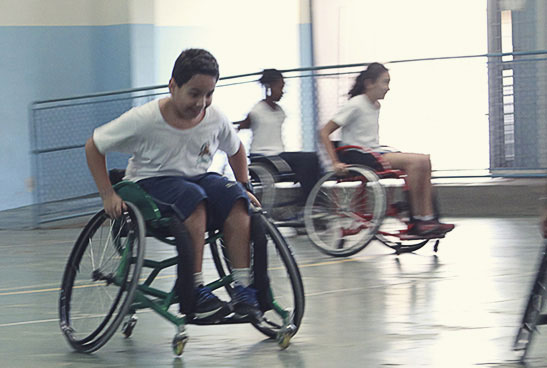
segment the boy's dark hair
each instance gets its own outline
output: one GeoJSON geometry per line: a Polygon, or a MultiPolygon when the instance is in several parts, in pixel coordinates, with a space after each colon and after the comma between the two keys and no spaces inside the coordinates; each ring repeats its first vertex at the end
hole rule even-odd
{"type": "Polygon", "coordinates": [[[374,82],[379,78],[382,73],[389,71],[382,63],[374,62],[369,64],[367,68],[360,73],[357,77],[353,86],[348,93],[350,99],[351,98],[360,95],[366,92],[365,87],[364,80],[370,80],[374,82]]]}
{"type": "Polygon", "coordinates": [[[264,69],[261,77],[258,81],[263,85],[268,85],[277,80],[283,79],[283,75],[282,74],[279,70],[275,69],[264,69]]]}
{"type": "Polygon", "coordinates": [[[191,48],[185,50],[180,54],[175,62],[172,73],[172,77],[175,81],[178,87],[189,81],[195,74],[203,74],[213,76],[218,80],[219,76],[219,67],[217,61],[213,55],[204,49],[191,48]]]}

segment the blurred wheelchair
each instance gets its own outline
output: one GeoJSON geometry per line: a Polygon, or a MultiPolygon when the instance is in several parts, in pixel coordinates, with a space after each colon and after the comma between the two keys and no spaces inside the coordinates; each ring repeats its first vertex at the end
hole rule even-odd
{"type": "Polygon", "coordinates": [[[540,262],[523,315],[513,346],[513,349],[520,354],[521,361],[525,359],[528,353],[533,340],[534,334],[538,333],[537,325],[538,326],[547,324],[547,313],[544,312],[545,300],[547,297],[547,239],[544,239],[541,253],[540,262]]]}
{"type": "Polygon", "coordinates": [[[264,210],[275,223],[279,227],[283,227],[304,228],[304,221],[302,217],[302,207],[300,196],[300,184],[295,174],[288,163],[284,159],[277,155],[250,155],[249,176],[254,191],[264,210]]]}
{"type": "MultiPolygon", "coordinates": [[[[406,174],[402,171],[391,169],[385,162],[380,155],[357,146],[343,146],[336,149],[344,162],[353,155],[359,155],[359,161],[366,165],[350,165],[345,175],[339,175],[334,172],[326,173],[314,187],[307,200],[304,216],[307,233],[313,244],[322,252],[332,256],[343,257],[352,255],[362,250],[375,238],[399,254],[416,251],[431,241],[435,241],[434,251],[437,252],[440,238],[444,238],[444,234],[433,234],[426,236],[411,235],[412,210],[409,204],[409,194],[406,174]]],[[[438,207],[435,195],[433,199],[435,217],[438,218],[438,207]]]]}
{"type": "MultiPolygon", "coordinates": [[[[169,310],[171,306],[180,301],[174,286],[169,290],[162,290],[156,284],[164,286],[159,275],[163,270],[177,265],[177,256],[162,260],[144,259],[146,236],[171,245],[175,245],[175,239],[169,232],[170,218],[162,216],[153,200],[138,184],[127,181],[121,181],[113,186],[127,205],[127,210],[118,219],[110,219],[102,209],[89,221],[80,234],[68,259],[63,276],[59,301],[60,327],[69,344],[77,351],[89,353],[98,350],[109,340],[120,326],[125,337],[130,337],[137,322],[136,311],[147,308],[151,309],[176,326],[176,333],[172,341],[173,352],[180,356],[188,339],[185,328],[186,324],[212,324],[204,321],[194,320],[169,310]]],[[[276,339],[281,348],[286,348],[298,330],[304,313],[304,289],[299,269],[288,244],[276,228],[260,210],[254,210],[251,219],[251,232],[254,275],[260,307],[263,314],[259,319],[251,317],[241,318],[232,314],[215,324],[249,323],[268,337],[276,339]],[[261,274],[261,283],[257,286],[257,274],[261,274]]],[[[213,290],[224,289],[229,296],[233,296],[231,266],[221,231],[208,232],[205,242],[210,248],[213,265],[204,265],[204,270],[209,266],[218,273],[218,279],[206,285],[213,290]]]]}

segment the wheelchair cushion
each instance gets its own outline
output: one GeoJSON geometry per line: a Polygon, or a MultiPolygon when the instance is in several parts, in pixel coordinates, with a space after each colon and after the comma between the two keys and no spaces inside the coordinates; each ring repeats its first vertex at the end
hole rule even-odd
{"type": "Polygon", "coordinates": [[[351,164],[362,165],[369,167],[376,171],[382,171],[385,169],[380,162],[376,158],[373,154],[361,150],[355,149],[345,149],[337,152],[339,157],[341,161],[347,164],[351,164]]]}

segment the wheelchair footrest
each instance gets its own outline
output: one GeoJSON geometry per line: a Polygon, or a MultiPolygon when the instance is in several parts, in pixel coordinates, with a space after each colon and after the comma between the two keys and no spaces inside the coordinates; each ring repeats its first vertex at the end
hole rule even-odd
{"type": "Polygon", "coordinates": [[[404,234],[400,234],[398,237],[402,240],[417,240],[436,239],[440,239],[445,238],[445,234],[436,234],[420,235],[404,234]]]}
{"type": "Polygon", "coordinates": [[[231,315],[217,321],[211,321],[196,319],[191,319],[187,320],[187,324],[202,325],[213,325],[234,324],[240,324],[245,323],[258,322],[255,318],[249,317],[236,317],[233,315],[231,315]]]}

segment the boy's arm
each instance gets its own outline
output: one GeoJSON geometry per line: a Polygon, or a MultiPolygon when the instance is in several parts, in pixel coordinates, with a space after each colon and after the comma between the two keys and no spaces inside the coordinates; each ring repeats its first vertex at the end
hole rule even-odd
{"type": "Polygon", "coordinates": [[[247,157],[245,149],[241,142],[239,149],[233,156],[228,156],[228,161],[236,179],[236,181],[241,182],[246,188],[248,192],[248,195],[252,203],[257,206],[260,206],[260,203],[253,193],[250,184],[248,173],[247,157]]]}
{"type": "Polygon", "coordinates": [[[236,180],[244,184],[249,182],[247,161],[246,152],[244,147],[241,142],[238,150],[233,156],[229,156],[228,159],[230,166],[234,173],[236,180]]]}
{"type": "Polygon", "coordinates": [[[85,145],[85,148],[87,163],[95,182],[102,200],[105,211],[110,217],[115,218],[119,217],[122,213],[122,210],[126,210],[127,208],[124,202],[116,193],[113,189],[107,173],[105,156],[98,150],[92,138],[89,138],[85,145]]]}

